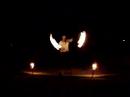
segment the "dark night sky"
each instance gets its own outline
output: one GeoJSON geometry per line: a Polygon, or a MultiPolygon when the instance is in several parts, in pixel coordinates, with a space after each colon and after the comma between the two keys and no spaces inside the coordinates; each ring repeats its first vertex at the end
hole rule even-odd
{"type": "MultiPolygon", "coordinates": [[[[109,3],[103,4],[94,4],[90,5],[86,3],[80,2],[66,2],[52,1],[48,3],[39,8],[35,8],[31,10],[32,14],[28,17],[28,12],[29,10],[24,12],[19,15],[12,16],[12,18],[11,22],[13,22],[13,26],[11,26],[12,33],[8,33],[12,36],[9,39],[17,43],[16,44],[16,45],[25,46],[34,45],[34,41],[37,46],[38,44],[43,46],[44,39],[46,40],[48,39],[48,35],[51,31],[52,32],[56,33],[56,35],[64,33],[74,35],[72,34],[77,33],[83,30],[88,30],[89,33],[91,37],[97,39],[95,43],[98,42],[100,43],[97,45],[108,44],[114,46],[118,45],[122,39],[128,39],[128,33],[129,31],[127,23],[129,23],[129,18],[127,6],[125,7],[119,5],[113,4],[109,5],[109,3]]],[[[9,24],[12,25],[11,23],[9,24]]]]}

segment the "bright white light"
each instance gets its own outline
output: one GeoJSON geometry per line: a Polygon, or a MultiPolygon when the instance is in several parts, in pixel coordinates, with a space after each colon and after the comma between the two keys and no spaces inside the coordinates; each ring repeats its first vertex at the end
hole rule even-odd
{"type": "Polygon", "coordinates": [[[58,51],[61,47],[57,42],[52,36],[52,34],[50,34],[50,40],[51,44],[55,47],[53,48],[56,48],[58,51]]]}
{"type": "Polygon", "coordinates": [[[86,37],[86,32],[84,31],[80,33],[80,37],[78,41],[78,46],[80,49],[83,45],[85,41],[86,37]]]}
{"type": "Polygon", "coordinates": [[[92,70],[96,70],[97,68],[97,63],[93,63],[92,66],[92,70]]]}
{"type": "Polygon", "coordinates": [[[31,62],[30,64],[30,68],[33,69],[35,65],[35,63],[31,62]]]}
{"type": "Polygon", "coordinates": [[[123,40],[124,43],[126,40],[123,40]]]}

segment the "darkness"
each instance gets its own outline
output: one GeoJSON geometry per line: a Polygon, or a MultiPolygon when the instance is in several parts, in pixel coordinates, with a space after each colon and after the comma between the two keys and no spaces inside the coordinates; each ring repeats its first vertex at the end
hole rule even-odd
{"type": "Polygon", "coordinates": [[[26,68],[27,64],[32,61],[36,62],[41,68],[56,68],[60,65],[54,65],[58,63],[52,60],[58,60],[58,52],[50,43],[49,36],[52,32],[54,37],[58,42],[63,34],[67,35],[69,38],[73,37],[76,43],[78,36],[81,31],[87,31],[88,39],[86,43],[83,48],[79,49],[73,44],[75,46],[71,48],[70,56],[71,55],[71,60],[75,61],[73,65],[75,67],[84,68],[84,66],[89,66],[92,62],[96,60],[103,64],[109,70],[113,72],[117,72],[123,75],[124,74],[129,74],[130,54],[129,25],[130,19],[129,13],[129,9],[127,5],[122,3],[118,4],[118,3],[105,2],[102,4],[99,2],[95,2],[95,4],[91,3],[91,4],[83,2],[71,1],[72,2],[62,1],[48,1],[48,3],[43,3],[43,5],[39,7],[35,6],[31,9],[31,8],[24,9],[15,7],[16,8],[8,9],[7,15],[5,15],[3,25],[7,26],[2,28],[4,29],[1,34],[1,51],[0,49],[2,60],[0,65],[4,68],[2,71],[3,73],[6,68],[7,72],[8,70],[7,75],[12,76],[11,74],[15,75],[18,72],[26,68]],[[124,38],[127,41],[123,42],[124,38]]]}

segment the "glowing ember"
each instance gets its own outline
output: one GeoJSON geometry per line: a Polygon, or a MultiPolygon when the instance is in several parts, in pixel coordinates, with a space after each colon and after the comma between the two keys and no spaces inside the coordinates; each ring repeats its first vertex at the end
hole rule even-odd
{"type": "Polygon", "coordinates": [[[35,65],[32,61],[30,64],[30,68],[33,69],[35,65]]]}
{"type": "Polygon", "coordinates": [[[92,70],[96,70],[97,68],[97,63],[93,63],[92,66],[92,70]]]}
{"type": "Polygon", "coordinates": [[[58,51],[61,47],[57,42],[52,36],[52,34],[50,34],[50,40],[51,44],[55,47],[53,48],[56,48],[58,51]]]}
{"type": "Polygon", "coordinates": [[[80,33],[80,37],[78,41],[78,46],[80,49],[83,45],[85,41],[86,37],[86,32],[84,31],[80,33]]]}

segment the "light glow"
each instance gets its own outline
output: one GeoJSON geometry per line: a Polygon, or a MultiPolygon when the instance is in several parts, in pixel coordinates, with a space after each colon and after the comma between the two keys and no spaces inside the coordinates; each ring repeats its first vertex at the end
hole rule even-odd
{"type": "Polygon", "coordinates": [[[33,69],[34,69],[35,64],[32,62],[30,64],[30,68],[33,69]]]}
{"type": "Polygon", "coordinates": [[[56,48],[58,51],[61,47],[61,44],[60,46],[54,38],[53,37],[51,33],[50,36],[50,41],[54,48],[56,48]]]}
{"type": "Polygon", "coordinates": [[[80,33],[80,36],[78,42],[78,46],[80,49],[83,45],[85,41],[86,37],[86,32],[84,31],[80,33]]]}
{"type": "Polygon", "coordinates": [[[93,63],[92,66],[92,70],[96,70],[97,68],[97,63],[93,63]]]}
{"type": "Polygon", "coordinates": [[[126,40],[123,40],[124,43],[126,40]]]}

